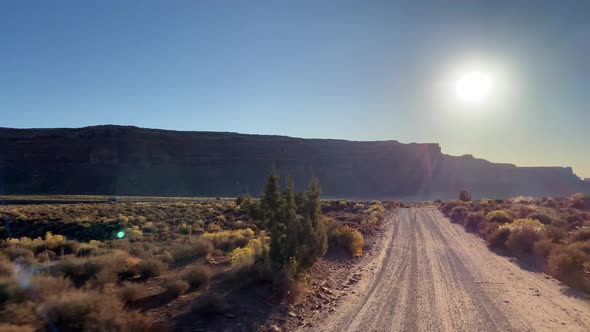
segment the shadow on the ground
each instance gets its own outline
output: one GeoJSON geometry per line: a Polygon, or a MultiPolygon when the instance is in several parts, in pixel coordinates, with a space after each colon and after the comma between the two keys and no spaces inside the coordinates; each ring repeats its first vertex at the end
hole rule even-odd
{"type": "Polygon", "coordinates": [[[268,283],[258,283],[244,287],[231,290],[225,293],[215,293],[223,298],[225,302],[222,309],[217,312],[195,312],[190,308],[182,314],[174,318],[173,325],[173,331],[238,331],[236,332],[256,331],[272,317],[279,321],[286,321],[288,316],[288,309],[283,305],[271,302],[272,294],[272,285],[268,283]]]}
{"type": "Polygon", "coordinates": [[[287,320],[289,311],[287,306],[275,298],[272,281],[260,276],[255,276],[255,272],[247,271],[243,273],[228,272],[221,275],[215,280],[211,282],[210,286],[206,291],[191,302],[184,312],[172,319],[173,331],[254,331],[259,330],[262,325],[279,324],[287,320]],[[193,310],[193,305],[204,298],[211,295],[221,299],[221,303],[210,309],[193,310]]]}
{"type": "Polygon", "coordinates": [[[584,292],[570,287],[564,284],[561,290],[561,291],[564,295],[586,301],[590,301],[590,295],[585,293],[584,292]]]}

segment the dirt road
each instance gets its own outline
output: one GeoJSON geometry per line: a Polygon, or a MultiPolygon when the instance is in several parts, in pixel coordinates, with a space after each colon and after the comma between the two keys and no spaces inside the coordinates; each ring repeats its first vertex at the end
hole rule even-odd
{"type": "Polygon", "coordinates": [[[581,297],[547,275],[523,270],[507,258],[499,256],[489,251],[481,239],[465,232],[459,226],[452,224],[435,209],[422,208],[399,210],[392,215],[380,252],[372,256],[359,270],[363,277],[351,293],[341,296],[335,311],[318,316],[313,329],[325,331],[590,331],[590,301],[581,297]]]}

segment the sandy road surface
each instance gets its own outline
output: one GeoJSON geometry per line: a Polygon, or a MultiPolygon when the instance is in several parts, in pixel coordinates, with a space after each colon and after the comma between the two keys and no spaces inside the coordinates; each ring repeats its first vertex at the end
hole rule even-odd
{"type": "Polygon", "coordinates": [[[482,240],[452,224],[435,209],[422,208],[399,210],[392,215],[381,251],[370,259],[361,270],[363,274],[362,280],[354,287],[355,292],[341,297],[335,311],[318,318],[314,329],[325,331],[590,331],[590,302],[568,294],[568,289],[555,280],[543,274],[530,272],[520,268],[508,259],[497,255],[488,250],[482,240]]]}

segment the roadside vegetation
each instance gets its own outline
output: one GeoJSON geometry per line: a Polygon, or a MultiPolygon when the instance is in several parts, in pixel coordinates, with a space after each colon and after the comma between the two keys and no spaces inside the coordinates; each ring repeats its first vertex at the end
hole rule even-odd
{"type": "MultiPolygon", "coordinates": [[[[178,321],[200,321],[206,326],[219,317],[231,317],[232,295],[251,291],[268,297],[265,301],[294,303],[306,288],[309,268],[329,250],[343,248],[352,258],[363,255],[365,236],[375,231],[384,220],[386,208],[381,202],[320,201],[320,187],[314,178],[306,192],[296,194],[289,179],[281,189],[279,175],[272,173],[259,200],[244,196],[235,200],[219,199],[185,199],[181,201],[74,204],[0,205],[0,320],[8,330],[111,331],[164,331],[173,329],[178,321]]],[[[264,323],[256,317],[245,317],[250,325],[264,323]]]]}
{"type": "Polygon", "coordinates": [[[546,198],[538,199],[520,196],[507,200],[497,200],[485,199],[478,201],[472,201],[462,193],[460,200],[441,203],[440,210],[453,222],[463,225],[465,230],[482,236],[490,248],[502,254],[515,257],[527,265],[539,268],[572,287],[590,293],[590,195],[578,194],[565,198],[546,198]]]}

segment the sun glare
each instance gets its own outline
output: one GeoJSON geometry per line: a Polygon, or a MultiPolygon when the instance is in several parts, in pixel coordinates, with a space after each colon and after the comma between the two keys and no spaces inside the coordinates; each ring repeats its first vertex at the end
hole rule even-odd
{"type": "Polygon", "coordinates": [[[455,88],[458,98],[466,102],[474,103],[482,101],[489,95],[492,85],[492,79],[484,73],[476,71],[468,72],[462,75],[456,83],[455,88]]]}

